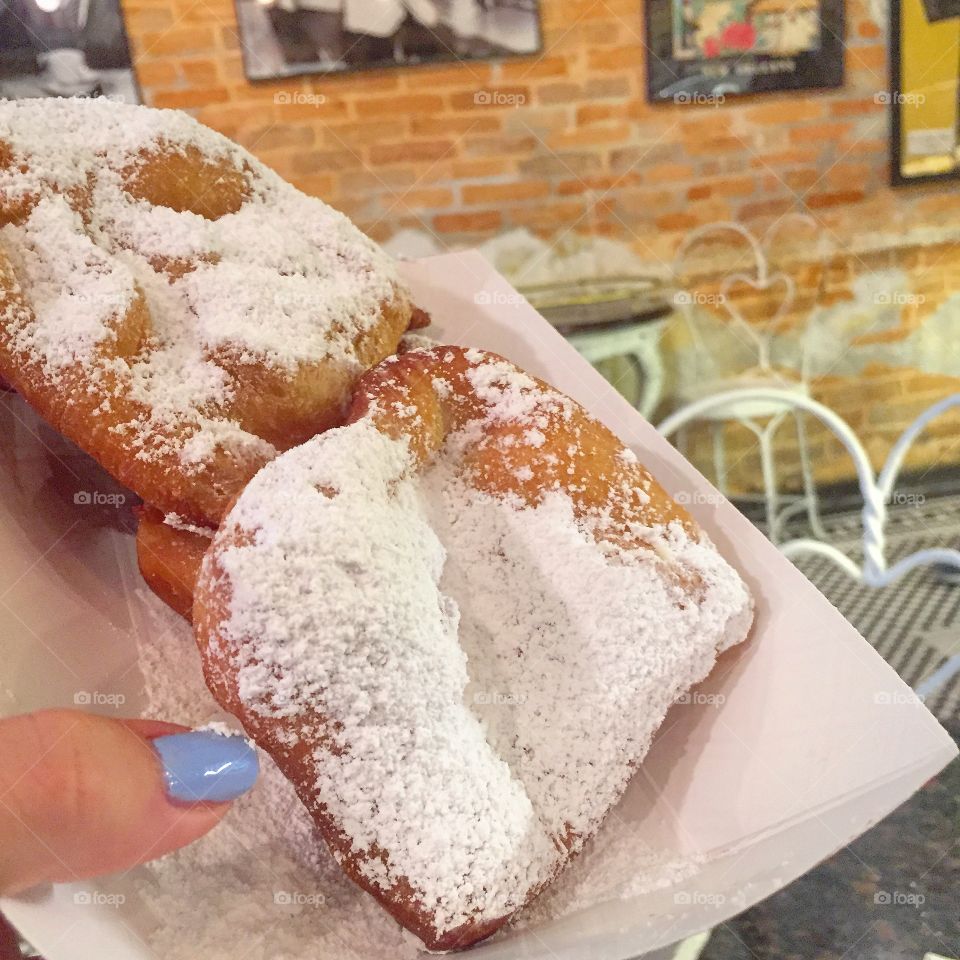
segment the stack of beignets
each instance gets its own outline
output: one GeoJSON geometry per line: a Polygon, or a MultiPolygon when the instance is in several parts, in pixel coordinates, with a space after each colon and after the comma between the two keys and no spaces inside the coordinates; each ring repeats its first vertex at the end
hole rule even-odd
{"type": "Polygon", "coordinates": [[[137,547],[145,579],[175,609],[193,620],[209,689],[290,779],[343,870],[432,950],[463,948],[493,933],[558,875],[617,803],[672,701],[708,674],[720,652],[746,638],[753,605],[744,584],[686,512],[659,487],[630,450],[572,400],[495,355],[456,347],[422,347],[393,356],[405,331],[421,322],[389,259],[342,216],[292,188],[239,148],[180,114],[95,101],[0,102],[0,375],[38,412],[144,499],[137,547]]]}
{"type": "Polygon", "coordinates": [[[0,101],[0,373],[41,415],[150,504],[189,523],[214,527],[247,480],[270,458],[341,421],[352,386],[362,372],[392,352],[416,315],[391,260],[342,215],[293,188],[239,147],[183,114],[99,100],[0,101]]]}

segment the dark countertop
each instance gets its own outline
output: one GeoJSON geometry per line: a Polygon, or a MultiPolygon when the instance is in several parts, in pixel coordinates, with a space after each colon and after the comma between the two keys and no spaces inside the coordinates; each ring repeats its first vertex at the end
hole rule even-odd
{"type": "MultiPolygon", "coordinates": [[[[847,847],[775,895],[715,929],[700,960],[921,960],[927,952],[960,959],[960,762],[959,758],[891,815],[847,847]]],[[[960,720],[945,725],[960,745],[960,720]]]]}

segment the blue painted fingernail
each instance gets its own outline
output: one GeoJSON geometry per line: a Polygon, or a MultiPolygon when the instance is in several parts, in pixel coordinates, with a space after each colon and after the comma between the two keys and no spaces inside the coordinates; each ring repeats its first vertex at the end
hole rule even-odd
{"type": "Polygon", "coordinates": [[[201,730],[155,738],[152,742],[161,759],[168,796],[173,800],[186,803],[231,801],[248,791],[256,782],[259,772],[259,763],[256,751],[244,736],[226,736],[210,731],[201,730]]]}

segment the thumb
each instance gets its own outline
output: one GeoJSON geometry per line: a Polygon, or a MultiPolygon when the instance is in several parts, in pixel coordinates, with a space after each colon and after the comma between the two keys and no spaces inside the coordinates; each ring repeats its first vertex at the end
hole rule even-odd
{"type": "Polygon", "coordinates": [[[0,721],[0,894],[13,894],[42,882],[65,882],[121,870],[168,853],[201,837],[223,817],[228,802],[252,787],[258,772],[257,754],[246,739],[149,721],[116,720],[75,711],[57,710],[24,715],[0,721]]]}

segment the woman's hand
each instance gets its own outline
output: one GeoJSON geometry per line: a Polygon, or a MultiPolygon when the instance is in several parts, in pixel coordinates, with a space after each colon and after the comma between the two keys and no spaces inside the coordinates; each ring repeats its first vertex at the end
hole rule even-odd
{"type": "Polygon", "coordinates": [[[218,823],[231,802],[254,784],[259,770],[255,750],[244,738],[188,729],[157,721],[111,719],[75,711],[52,710],[0,720],[0,895],[15,894],[43,882],[67,882],[122,870],[163,855],[197,839],[218,823]]]}

